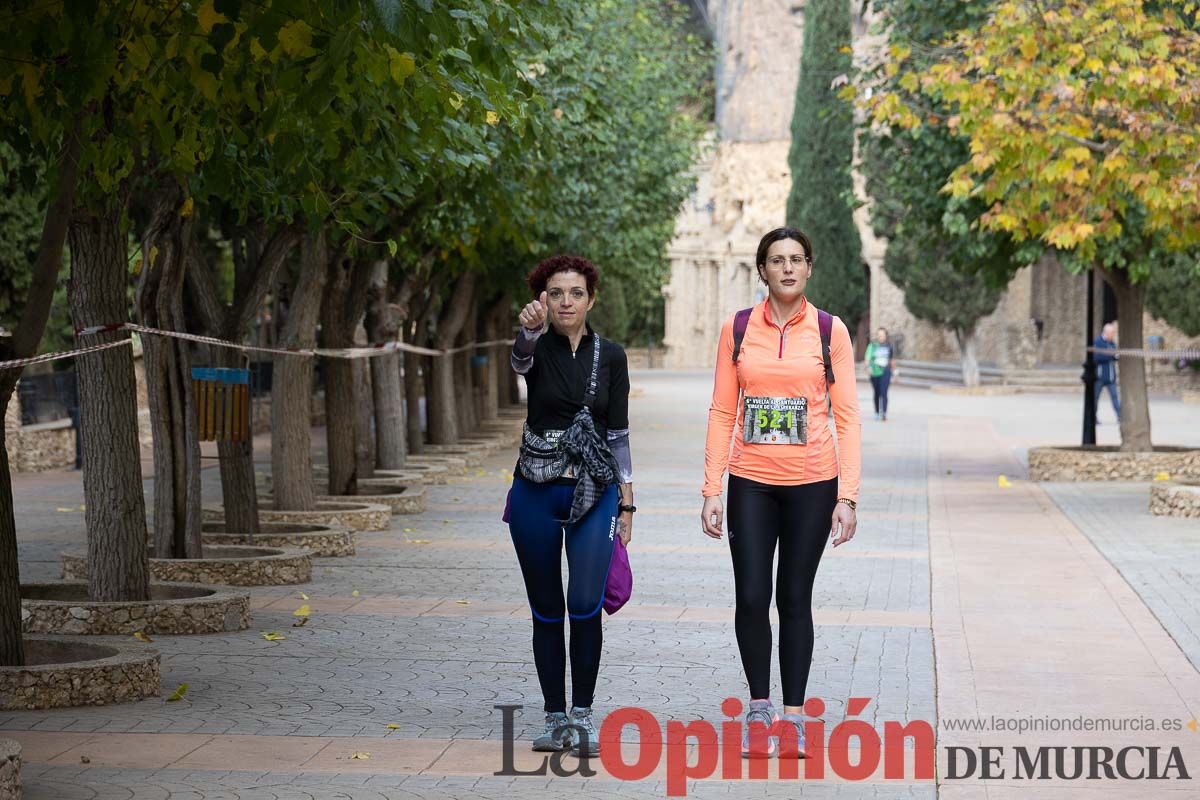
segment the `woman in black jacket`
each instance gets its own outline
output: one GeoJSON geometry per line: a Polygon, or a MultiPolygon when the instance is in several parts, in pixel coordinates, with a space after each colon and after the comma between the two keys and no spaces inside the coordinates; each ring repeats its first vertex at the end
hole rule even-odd
{"type": "Polygon", "coordinates": [[[616,535],[627,545],[632,533],[633,498],[628,415],[629,378],[624,348],[597,336],[585,319],[595,300],[600,275],[595,265],[583,258],[563,255],[543,260],[527,278],[535,299],[520,311],[520,331],[512,349],[512,368],[525,377],[528,390],[528,416],[510,498],[508,520],[532,612],[534,658],[545,702],[546,729],[532,744],[535,751],[577,750],[582,755],[596,755],[599,742],[591,708],[602,648],[601,608],[616,535]],[[564,620],[569,617],[573,706],[569,718],[566,712],[564,620]],[[565,600],[562,587],[561,554],[565,539],[569,576],[565,600]]]}

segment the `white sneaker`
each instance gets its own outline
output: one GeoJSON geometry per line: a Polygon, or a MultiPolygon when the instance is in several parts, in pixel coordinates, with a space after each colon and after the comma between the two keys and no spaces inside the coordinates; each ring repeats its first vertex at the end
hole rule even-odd
{"type": "Polygon", "coordinates": [[[769,730],[772,725],[780,719],[769,699],[767,700],[751,700],[749,709],[746,713],[743,721],[742,756],[749,758],[760,758],[771,757],[777,754],[778,744],[776,738],[768,733],[765,737],[765,751],[757,731],[754,740],[754,749],[751,748],[751,723],[760,724],[769,730]]]}
{"type": "Polygon", "coordinates": [[[570,721],[573,728],[572,732],[575,739],[572,749],[580,756],[587,757],[594,757],[598,755],[600,746],[598,732],[593,719],[593,712],[591,708],[572,707],[570,721]]]}
{"type": "Polygon", "coordinates": [[[534,739],[532,745],[532,750],[538,752],[558,752],[573,748],[575,741],[575,731],[571,727],[571,722],[565,712],[548,712],[545,719],[546,725],[543,734],[534,739]]]}

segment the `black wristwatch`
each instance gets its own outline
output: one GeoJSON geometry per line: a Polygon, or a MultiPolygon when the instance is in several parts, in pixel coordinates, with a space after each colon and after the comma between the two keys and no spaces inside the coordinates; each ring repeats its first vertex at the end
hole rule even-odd
{"type": "Polygon", "coordinates": [[[636,505],[628,504],[619,504],[618,508],[620,512],[624,512],[635,513],[637,509],[636,505]]]}

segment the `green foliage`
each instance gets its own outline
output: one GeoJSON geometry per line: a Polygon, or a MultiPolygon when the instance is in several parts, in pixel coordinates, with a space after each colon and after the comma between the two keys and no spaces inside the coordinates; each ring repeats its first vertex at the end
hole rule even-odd
{"type": "Polygon", "coordinates": [[[1173,268],[1152,271],[1146,287],[1146,307],[1154,316],[1177,328],[1187,336],[1200,338],[1200,257],[1193,256],[1188,265],[1181,256],[1173,268]]]}
{"type": "Polygon", "coordinates": [[[18,173],[28,160],[19,159],[15,151],[6,144],[0,143],[0,326],[10,331],[14,329],[24,306],[41,232],[42,214],[42,192],[23,188],[18,173]]]}
{"type": "Polygon", "coordinates": [[[838,95],[833,85],[838,76],[848,76],[851,69],[851,16],[848,2],[820,2],[807,5],[803,49],[792,122],[792,141],[788,159],[793,183],[787,200],[786,223],[807,233],[813,243],[814,268],[807,295],[817,305],[842,318],[853,333],[868,306],[859,233],[853,219],[854,200],[851,167],[855,135],[852,104],[838,95]]]}
{"type": "MultiPolygon", "coordinates": [[[[182,214],[194,214],[202,249],[229,290],[227,240],[250,231],[259,240],[294,220],[332,228],[334,244],[354,249],[372,248],[406,266],[432,262],[436,269],[484,270],[490,286],[514,288],[535,261],[554,252],[579,252],[601,264],[605,290],[620,284],[601,313],[632,334],[661,329],[663,251],[688,185],[701,125],[695,116],[694,88],[712,72],[709,54],[701,39],[686,32],[686,9],[675,3],[639,3],[632,0],[447,0],[262,0],[254,3],[220,0],[183,4],[98,0],[84,13],[36,0],[17,0],[13,34],[0,44],[0,56],[21,68],[0,78],[1,139],[51,165],[65,133],[76,125],[83,136],[79,201],[100,206],[127,194],[142,198],[171,176],[185,188],[182,214]]],[[[49,184],[53,175],[27,176],[30,188],[49,184]]]]}
{"type": "MultiPolygon", "coordinates": [[[[877,234],[889,239],[883,266],[889,277],[905,292],[905,304],[917,318],[961,332],[972,331],[979,320],[993,312],[1017,264],[1029,263],[1041,248],[1035,245],[1018,252],[1007,234],[984,231],[973,223],[987,208],[978,198],[952,198],[940,191],[952,172],[971,156],[967,140],[941,125],[911,129],[878,127],[866,129],[862,138],[863,166],[868,194],[873,198],[872,223],[877,234]]],[[[887,15],[892,46],[911,48],[914,54],[884,85],[921,109],[927,117],[946,117],[950,113],[943,104],[905,90],[911,72],[925,68],[935,46],[954,31],[976,24],[989,12],[991,0],[888,0],[879,9],[887,15]]]]}
{"type": "Polygon", "coordinates": [[[961,334],[972,332],[978,321],[995,310],[1005,289],[988,282],[980,275],[956,267],[951,256],[952,244],[945,248],[927,245],[936,239],[937,231],[912,230],[910,235],[889,242],[884,265],[889,277],[903,290],[905,306],[915,317],[961,334]]]}
{"type": "Polygon", "coordinates": [[[1146,209],[1134,201],[1128,201],[1125,217],[1128,224],[1117,237],[1098,242],[1092,255],[1088,258],[1077,251],[1061,251],[1058,259],[1069,271],[1081,273],[1095,265],[1116,273],[1123,273],[1136,282],[1145,285],[1145,308],[1157,318],[1178,328],[1189,336],[1200,336],[1200,248],[1178,250],[1171,247],[1165,236],[1147,232],[1146,209]]]}
{"type": "Polygon", "coordinates": [[[688,106],[697,78],[708,70],[708,52],[701,40],[684,32],[685,16],[679,6],[637,3],[633,0],[571,1],[556,4],[563,27],[554,29],[540,48],[528,51],[525,73],[538,97],[527,127],[500,124],[496,154],[486,169],[471,171],[452,183],[431,181],[418,195],[413,222],[399,242],[414,262],[427,252],[437,254],[438,269],[484,269],[490,285],[509,289],[518,298],[528,293],[521,280],[538,260],[556,253],[576,253],[595,261],[603,275],[593,322],[607,337],[662,337],[662,287],[667,269],[663,251],[673,232],[675,216],[688,191],[702,125],[688,106]]]}
{"type": "Polygon", "coordinates": [[[547,71],[537,85],[546,97],[554,148],[543,166],[552,181],[544,209],[535,221],[539,234],[534,253],[577,252],[599,264],[603,275],[599,309],[619,284],[621,295],[612,299],[612,321],[619,323],[623,311],[628,317],[628,330],[607,332],[642,343],[647,337],[661,340],[664,308],[661,292],[668,270],[664,249],[673,234],[676,216],[692,185],[692,171],[703,126],[690,105],[698,83],[711,70],[711,50],[702,40],[686,31],[687,16],[678,5],[640,3],[635,0],[604,0],[579,3],[573,15],[576,35],[562,39],[546,57],[547,71]]]}

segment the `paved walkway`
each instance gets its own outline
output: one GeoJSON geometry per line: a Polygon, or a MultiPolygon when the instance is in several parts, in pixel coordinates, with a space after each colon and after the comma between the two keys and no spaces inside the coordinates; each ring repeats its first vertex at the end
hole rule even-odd
{"type": "MultiPolygon", "coordinates": [[[[886,425],[865,416],[865,471],[858,538],[826,555],[815,589],[817,642],[809,694],[824,699],[827,731],[852,715],[883,729],[885,722],[941,721],[939,752],[947,746],[1077,744],[1181,746],[1190,772],[1200,771],[1200,733],[1058,735],[947,731],[945,721],[986,717],[1200,717],[1200,679],[1195,666],[1200,548],[1186,548],[1187,528],[1146,516],[1144,493],[1098,485],[1040,488],[1023,480],[1022,451],[1035,443],[1073,440],[1078,412],[1073,396],[947,397],[901,388],[886,425]],[[1112,548],[1098,534],[1107,518],[1118,531],[1112,548]],[[865,710],[849,715],[850,697],[871,698],[865,710]],[[1167,591],[1155,575],[1178,575],[1167,591]],[[999,489],[999,473],[1014,485],[999,489]]],[[[498,517],[513,457],[504,453],[448,486],[430,487],[427,514],[396,518],[391,531],[362,534],[355,558],[318,560],[311,585],[254,589],[254,626],[243,634],[154,638],[163,655],[164,695],[187,681],[189,700],[0,715],[0,729],[24,743],[28,798],[460,798],[581,793],[589,797],[663,797],[667,790],[665,765],[637,783],[611,778],[500,777],[504,720],[496,705],[521,705],[514,728],[521,740],[541,726],[541,700],[530,656],[528,611],[511,547],[498,517]],[[291,611],[305,601],[314,609],[308,626],[293,629],[291,611]],[[267,629],[285,633],[285,641],[264,641],[267,629]]],[[[605,621],[605,651],[595,703],[602,714],[624,704],[644,707],[667,720],[724,722],[720,701],[745,692],[732,629],[732,578],[724,542],[712,542],[698,531],[700,466],[709,386],[707,373],[636,373],[632,408],[638,512],[631,552],[636,591],[630,606],[605,621]]],[[[998,797],[1195,797],[1193,782],[1048,781],[948,780],[943,756],[939,780],[886,781],[879,770],[865,782],[701,779],[687,784],[687,796],[950,798],[998,797]]],[[[82,543],[81,488],[77,473],[16,477],[22,569],[25,578],[57,577],[56,552],[82,543]]],[[[1200,443],[1196,406],[1157,402],[1153,408],[1159,440],[1200,443]]],[[[205,494],[218,501],[217,473],[206,469],[205,494]]],[[[537,764],[518,742],[517,768],[537,764]]],[[[627,728],[625,749],[631,762],[637,737],[627,728]]]]}

